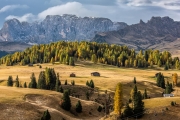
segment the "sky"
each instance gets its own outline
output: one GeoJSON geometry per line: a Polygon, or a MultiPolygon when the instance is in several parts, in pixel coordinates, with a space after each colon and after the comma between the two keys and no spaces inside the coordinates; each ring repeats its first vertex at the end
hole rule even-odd
{"type": "Polygon", "coordinates": [[[168,16],[175,20],[176,21],[180,21],[180,0],[0,0],[0,28],[2,27],[4,22],[9,19],[15,18],[22,22],[23,21],[31,22],[36,21],[41,21],[48,15],[53,15],[72,14],[76,15],[80,17],[101,17],[108,18],[115,22],[125,22],[130,25],[138,23],[141,19],[145,22],[146,22],[151,19],[152,16],[159,16],[161,17],[168,16]]]}

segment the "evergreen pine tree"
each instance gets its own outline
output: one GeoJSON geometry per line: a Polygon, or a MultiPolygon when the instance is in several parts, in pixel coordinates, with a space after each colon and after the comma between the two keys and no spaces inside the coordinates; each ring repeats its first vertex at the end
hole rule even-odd
{"type": "Polygon", "coordinates": [[[12,88],[13,84],[13,80],[12,76],[10,76],[8,77],[7,86],[11,86],[12,88]]]}
{"type": "Polygon", "coordinates": [[[64,90],[63,90],[62,86],[59,86],[59,90],[58,91],[62,93],[63,93],[64,90]]]}
{"type": "Polygon", "coordinates": [[[167,62],[164,67],[164,70],[168,70],[169,68],[167,62]]]}
{"type": "Polygon", "coordinates": [[[72,85],[75,85],[75,81],[73,79],[71,82],[72,85]]]}
{"type": "Polygon", "coordinates": [[[86,83],[86,86],[90,86],[90,84],[88,80],[86,83]]]}
{"type": "Polygon", "coordinates": [[[39,77],[37,87],[39,89],[46,89],[46,85],[45,76],[45,71],[41,71],[39,75],[39,77]]]}
{"type": "Polygon", "coordinates": [[[136,77],[134,77],[134,81],[133,79],[134,84],[136,84],[136,77]]]}
{"type": "Polygon", "coordinates": [[[82,111],[82,106],[80,100],[78,100],[78,103],[76,105],[76,112],[81,113],[82,111]]]}
{"type": "Polygon", "coordinates": [[[71,66],[75,66],[74,59],[75,58],[71,57],[69,59],[69,65],[71,66]]]}
{"type": "Polygon", "coordinates": [[[89,92],[87,90],[86,95],[87,100],[89,100],[89,96],[90,96],[89,92]]]}
{"type": "Polygon", "coordinates": [[[41,120],[51,120],[51,116],[48,110],[47,110],[45,111],[44,112],[44,113],[42,117],[41,116],[41,120]]]}
{"type": "Polygon", "coordinates": [[[67,85],[67,81],[66,79],[64,85],[67,85]]]}
{"type": "Polygon", "coordinates": [[[145,90],[143,96],[144,99],[147,99],[148,97],[146,89],[145,90]]]}
{"type": "Polygon", "coordinates": [[[173,91],[173,87],[171,82],[169,85],[171,93],[173,91]]]}
{"type": "Polygon", "coordinates": [[[128,117],[133,115],[133,110],[132,109],[129,105],[129,103],[126,103],[126,105],[123,113],[124,117],[128,117]]]}
{"type": "Polygon", "coordinates": [[[133,90],[132,88],[131,95],[131,100],[133,101],[135,96],[137,95],[137,86],[135,85],[133,90]]]}
{"type": "Polygon", "coordinates": [[[29,84],[29,88],[37,88],[37,84],[35,74],[33,72],[31,76],[30,79],[31,77],[31,82],[29,84]]]}
{"type": "Polygon", "coordinates": [[[59,90],[59,86],[60,88],[61,83],[59,79],[59,73],[57,73],[56,82],[55,88],[58,93],[59,90]]]}
{"type": "Polygon", "coordinates": [[[123,102],[123,91],[122,84],[120,83],[118,83],[116,87],[116,89],[114,97],[114,112],[118,115],[120,116],[121,114],[121,110],[123,102]]]}
{"type": "Polygon", "coordinates": [[[134,103],[133,107],[133,111],[136,116],[137,118],[138,116],[138,118],[143,116],[144,112],[144,102],[142,100],[142,96],[140,91],[138,91],[136,95],[134,97],[133,103],[134,103]]]}
{"type": "Polygon", "coordinates": [[[93,88],[94,88],[94,83],[92,79],[89,84],[90,87],[93,88]]]}
{"type": "Polygon", "coordinates": [[[61,107],[65,110],[69,111],[71,107],[71,102],[68,91],[66,89],[63,94],[62,102],[61,107]]]}
{"type": "Polygon", "coordinates": [[[27,85],[25,81],[24,86],[24,88],[27,88],[27,85]]]}
{"type": "Polygon", "coordinates": [[[16,87],[20,87],[18,75],[17,75],[16,79],[15,84],[16,87]]]}
{"type": "Polygon", "coordinates": [[[164,89],[165,89],[165,82],[163,74],[161,77],[160,83],[160,87],[164,89]]]}

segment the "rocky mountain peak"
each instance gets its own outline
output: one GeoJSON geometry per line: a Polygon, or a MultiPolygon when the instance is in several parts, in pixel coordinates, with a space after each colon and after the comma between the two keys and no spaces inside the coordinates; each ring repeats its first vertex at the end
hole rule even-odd
{"type": "Polygon", "coordinates": [[[20,22],[16,19],[12,19],[5,22],[3,27],[0,31],[0,41],[20,41],[38,43],[48,43],[53,41],[62,40],[91,40],[95,35],[97,33],[110,31],[122,29],[128,25],[125,23],[116,22],[116,23],[111,21],[110,19],[104,18],[84,17],[85,18],[78,17],[75,15],[63,14],[65,15],[49,15],[41,22],[35,22],[31,23],[25,22],[20,22]]]}
{"type": "Polygon", "coordinates": [[[165,17],[152,17],[148,22],[148,23],[153,25],[160,24],[171,24],[175,21],[167,16],[165,17]]]}

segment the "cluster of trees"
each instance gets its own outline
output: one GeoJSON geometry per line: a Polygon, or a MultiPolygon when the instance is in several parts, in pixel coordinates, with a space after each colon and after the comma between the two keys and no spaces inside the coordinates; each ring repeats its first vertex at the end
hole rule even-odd
{"type": "Polygon", "coordinates": [[[56,74],[53,68],[46,68],[45,71],[41,71],[39,75],[38,81],[37,83],[35,75],[33,72],[30,78],[31,80],[31,82],[29,84],[29,88],[35,88],[42,89],[53,90],[58,89],[54,87],[58,87],[56,85],[56,82],[58,82],[57,84],[60,84],[60,80],[59,82],[56,80],[59,79],[59,75],[58,73],[56,77],[56,74]]]}
{"type": "Polygon", "coordinates": [[[95,87],[94,84],[93,80],[90,80],[90,82],[88,81],[86,82],[86,86],[93,88],[95,87]]]}
{"type": "Polygon", "coordinates": [[[156,73],[157,81],[156,79],[157,85],[157,86],[162,88],[165,89],[165,84],[164,75],[160,72],[158,73],[156,73]]]}
{"type": "Polygon", "coordinates": [[[140,90],[139,92],[138,90],[136,85],[135,85],[131,92],[131,98],[129,102],[132,104],[132,107],[130,107],[128,102],[126,103],[124,111],[122,116],[125,117],[129,118],[132,117],[139,118],[143,116],[144,114],[144,110],[145,112],[144,107],[144,102],[141,100],[149,98],[147,96],[146,88],[144,94],[141,94],[140,90]]]}
{"type": "Polygon", "coordinates": [[[17,52],[13,54],[5,56],[0,59],[0,64],[6,64],[7,66],[16,64],[25,65],[30,63],[34,64],[35,63],[50,63],[58,62],[64,64],[70,65],[74,65],[74,62],[78,59],[86,60],[90,60],[94,62],[95,63],[100,63],[114,65],[120,67],[133,67],[144,68],[149,66],[153,67],[153,65],[158,65],[159,67],[167,65],[169,69],[170,68],[173,68],[180,69],[180,62],[178,57],[172,58],[170,53],[166,51],[162,52],[161,52],[157,50],[147,50],[143,51],[141,50],[137,54],[134,49],[129,49],[127,46],[111,45],[104,43],[88,42],[84,41],[78,42],[69,42],[59,41],[59,42],[48,44],[44,44],[32,46],[31,48],[27,48],[25,51],[21,52],[17,52]]]}
{"type": "MultiPolygon", "coordinates": [[[[9,76],[7,82],[7,86],[11,86],[12,87],[14,83],[13,81],[13,77],[11,76],[9,76]]],[[[19,80],[19,79],[18,75],[15,80],[15,87],[22,87],[22,86],[19,80]]],[[[24,86],[24,88],[27,88],[27,85],[25,81],[24,86]]]]}
{"type": "Polygon", "coordinates": [[[165,94],[169,94],[173,91],[173,87],[171,82],[170,84],[167,80],[167,82],[165,90],[165,94]]]}
{"type": "MultiPolygon", "coordinates": [[[[69,111],[70,110],[72,105],[71,104],[71,100],[69,95],[69,91],[67,90],[65,90],[63,94],[63,97],[61,102],[61,106],[64,110],[69,111]]],[[[79,99],[76,105],[76,109],[75,107],[76,111],[76,112],[81,113],[82,111],[82,106],[80,101],[79,99]]]]}
{"type": "Polygon", "coordinates": [[[156,83],[157,81],[157,86],[162,88],[166,90],[165,91],[164,93],[166,94],[170,94],[173,90],[173,85],[176,85],[177,83],[178,76],[177,73],[172,74],[172,76],[173,84],[168,82],[168,80],[166,85],[165,82],[163,74],[159,72],[160,73],[156,73],[156,75],[155,75],[157,79],[156,83]]]}
{"type": "Polygon", "coordinates": [[[123,87],[121,83],[118,83],[116,89],[114,99],[114,112],[119,116],[128,118],[132,117],[136,117],[137,118],[142,117],[144,114],[144,102],[141,100],[149,98],[147,96],[146,88],[144,94],[142,95],[140,91],[139,92],[136,85],[135,85],[131,92],[131,98],[129,102],[127,102],[124,108],[124,110],[122,113],[123,103],[123,87]],[[130,102],[132,105],[132,107],[129,106],[130,102]]]}

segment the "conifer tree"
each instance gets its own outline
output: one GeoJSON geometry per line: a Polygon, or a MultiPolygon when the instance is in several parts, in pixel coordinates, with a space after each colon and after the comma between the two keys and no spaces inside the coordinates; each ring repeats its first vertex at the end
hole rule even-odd
{"type": "Polygon", "coordinates": [[[29,88],[37,88],[37,84],[35,74],[33,72],[30,78],[31,80],[31,82],[29,84],[29,88]]]}
{"type": "Polygon", "coordinates": [[[133,115],[133,111],[131,107],[130,108],[129,103],[126,103],[126,105],[123,113],[124,117],[130,118],[128,117],[133,115]]]}
{"type": "Polygon", "coordinates": [[[10,76],[8,77],[7,86],[11,86],[12,88],[13,84],[13,80],[12,76],[10,76]]]}
{"type": "Polygon", "coordinates": [[[89,86],[92,88],[94,88],[94,84],[93,80],[90,80],[89,86]]]}
{"type": "Polygon", "coordinates": [[[165,82],[163,74],[159,73],[157,73],[157,86],[162,88],[165,89],[165,82]]]}
{"type": "Polygon", "coordinates": [[[67,81],[66,79],[64,85],[67,85],[67,81]]]}
{"type": "Polygon", "coordinates": [[[114,112],[118,115],[120,116],[121,114],[121,110],[123,102],[123,91],[122,84],[120,83],[118,83],[116,87],[116,89],[114,99],[114,112]]]}
{"type": "Polygon", "coordinates": [[[147,99],[148,97],[146,89],[145,90],[143,96],[144,99],[147,99]]]}
{"type": "Polygon", "coordinates": [[[51,120],[51,116],[48,110],[46,110],[45,112],[44,110],[43,117],[42,115],[41,120],[51,120]]]}
{"type": "Polygon", "coordinates": [[[39,75],[39,77],[37,87],[39,89],[46,89],[46,85],[45,76],[45,72],[43,71],[41,71],[39,75]]]}
{"type": "Polygon", "coordinates": [[[27,86],[26,82],[25,82],[23,87],[26,88],[27,88],[27,86]]]}
{"type": "Polygon", "coordinates": [[[45,72],[46,86],[48,90],[54,90],[55,89],[56,81],[56,74],[53,68],[47,68],[46,67],[45,72]]]}
{"type": "Polygon", "coordinates": [[[82,106],[80,100],[78,100],[78,103],[76,105],[76,112],[81,113],[82,111],[82,106]]]}
{"type": "Polygon", "coordinates": [[[54,58],[52,56],[51,61],[51,63],[54,64],[54,58]]]}
{"type": "Polygon", "coordinates": [[[138,90],[137,92],[137,86],[135,84],[134,89],[131,90],[131,100],[134,100],[134,98],[137,94],[138,90]]]}
{"type": "Polygon", "coordinates": [[[57,73],[56,82],[55,88],[57,92],[58,90],[59,92],[59,88],[61,84],[59,77],[59,73],[57,73]]]}
{"type": "Polygon", "coordinates": [[[164,67],[164,70],[168,70],[169,68],[167,62],[164,67]]]}
{"type": "Polygon", "coordinates": [[[16,87],[20,87],[19,82],[18,74],[16,78],[15,85],[16,87]]]}
{"type": "Polygon", "coordinates": [[[74,59],[75,58],[71,57],[69,59],[69,65],[71,66],[75,66],[74,59]]]}
{"type": "Polygon", "coordinates": [[[177,73],[173,73],[175,74],[172,74],[172,78],[174,85],[177,85],[178,76],[177,73]]]}
{"type": "Polygon", "coordinates": [[[136,83],[136,77],[134,77],[134,81],[133,81],[135,85],[136,83]]]}
{"type": "Polygon", "coordinates": [[[86,86],[90,86],[89,81],[87,81],[86,84],[86,86]]]}
{"type": "Polygon", "coordinates": [[[71,102],[68,91],[66,89],[63,94],[63,96],[61,106],[63,109],[69,111],[71,107],[71,102]]]}
{"type": "Polygon", "coordinates": [[[89,96],[90,96],[89,92],[87,90],[86,95],[87,100],[89,100],[89,96]]]}
{"type": "Polygon", "coordinates": [[[138,91],[136,95],[134,97],[133,103],[134,103],[133,107],[133,111],[136,116],[137,118],[138,116],[138,118],[143,116],[144,112],[144,102],[142,100],[142,96],[140,91],[138,91]]]}
{"type": "Polygon", "coordinates": [[[75,81],[73,79],[71,82],[72,85],[75,85],[75,81]]]}
{"type": "Polygon", "coordinates": [[[63,93],[64,90],[63,90],[62,86],[59,86],[59,90],[58,91],[62,93],[63,93]]]}

